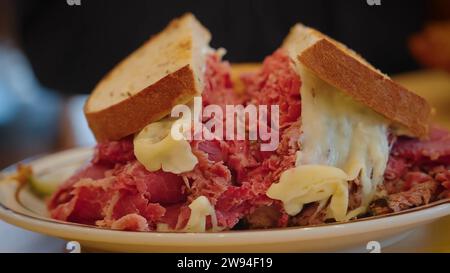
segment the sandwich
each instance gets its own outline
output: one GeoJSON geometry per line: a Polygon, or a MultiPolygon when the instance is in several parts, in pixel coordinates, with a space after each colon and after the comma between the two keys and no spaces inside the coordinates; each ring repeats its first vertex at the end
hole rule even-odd
{"type": "Polygon", "coordinates": [[[95,88],[86,103],[84,110],[87,121],[98,142],[91,160],[58,188],[49,199],[48,210],[53,219],[117,230],[175,232],[211,232],[240,229],[280,228],[292,226],[312,226],[398,212],[450,197],[450,134],[444,130],[428,125],[432,109],[424,99],[403,88],[344,45],[311,28],[298,24],[293,27],[281,46],[258,67],[240,74],[239,85],[232,77],[232,66],[223,60],[224,50],[209,47],[210,33],[191,13],[176,19],[115,67],[95,88]],[[243,112],[244,121],[234,116],[243,112]],[[256,138],[245,137],[256,131],[256,138]],[[250,121],[254,109],[257,117],[250,121]],[[242,131],[232,125],[242,125],[242,131]],[[192,110],[194,114],[187,114],[185,110],[192,110]]]}

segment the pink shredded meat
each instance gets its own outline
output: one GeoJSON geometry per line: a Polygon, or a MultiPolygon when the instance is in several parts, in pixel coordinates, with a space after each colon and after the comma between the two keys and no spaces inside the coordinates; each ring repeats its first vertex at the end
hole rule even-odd
{"type": "Polygon", "coordinates": [[[149,231],[148,223],[146,219],[140,215],[135,213],[131,214],[128,214],[115,221],[111,224],[111,229],[130,231],[149,231]]]}
{"type": "Polygon", "coordinates": [[[437,199],[450,197],[450,133],[442,129],[436,128],[431,128],[428,139],[422,140],[404,137],[398,138],[392,149],[385,173],[385,180],[382,187],[388,192],[384,202],[375,201],[372,207],[373,214],[381,214],[398,211],[427,204],[437,199]]]}
{"type": "MultiPolygon", "coordinates": [[[[178,175],[161,171],[149,172],[134,158],[132,136],[116,141],[98,143],[92,162],[66,182],[51,199],[48,206],[53,218],[73,222],[96,225],[115,229],[147,231],[155,229],[157,223],[164,223],[174,229],[181,229],[186,224],[190,214],[189,203],[199,196],[206,196],[215,207],[219,225],[225,228],[232,228],[242,219],[267,206],[278,219],[269,222],[276,226],[287,226],[288,217],[279,202],[272,200],[265,195],[267,188],[278,179],[282,171],[294,166],[294,154],[298,148],[300,104],[299,86],[301,81],[293,70],[291,62],[284,52],[279,50],[265,60],[262,71],[244,77],[248,96],[239,96],[234,92],[230,76],[230,66],[216,55],[211,55],[207,60],[205,76],[205,85],[202,97],[204,105],[217,104],[224,108],[228,104],[280,104],[280,125],[281,143],[277,150],[272,152],[261,152],[259,141],[216,140],[210,141],[191,141],[192,151],[200,161],[192,171],[178,175]]],[[[208,226],[212,225],[208,219],[208,226]]]]}
{"type": "Polygon", "coordinates": [[[301,111],[300,94],[299,90],[301,84],[300,79],[293,68],[293,64],[284,50],[279,49],[265,59],[261,71],[251,74],[243,75],[242,78],[246,87],[245,93],[250,97],[250,102],[257,105],[279,105],[280,119],[280,126],[281,128],[290,123],[297,121],[300,116],[301,111]]]}
{"type": "MultiPolygon", "coordinates": [[[[241,76],[245,86],[245,95],[239,96],[234,91],[230,76],[230,66],[216,55],[210,55],[207,60],[202,97],[204,106],[215,103],[224,109],[226,104],[280,105],[279,143],[275,151],[260,151],[261,141],[237,140],[198,140],[190,141],[193,154],[197,157],[198,163],[193,170],[179,175],[161,171],[149,172],[134,156],[132,135],[121,140],[98,143],[92,161],[66,181],[50,199],[47,206],[53,219],[128,231],[151,231],[156,229],[158,224],[166,224],[170,229],[179,230],[184,228],[190,216],[189,204],[199,196],[206,196],[214,206],[219,226],[225,229],[230,229],[243,222],[247,228],[264,228],[322,224],[326,219],[326,209],[319,207],[317,203],[307,204],[302,212],[292,217],[285,212],[280,201],[270,199],[266,194],[267,189],[280,178],[282,172],[295,166],[295,154],[299,150],[301,102],[299,90],[302,82],[295,72],[291,61],[283,50],[278,50],[264,60],[261,71],[241,76]]],[[[385,199],[374,202],[371,206],[372,211],[377,214],[401,210],[428,203],[439,198],[450,197],[450,134],[443,130],[433,129],[429,139],[424,141],[401,137],[395,141],[386,170],[383,186],[387,193],[385,199]]],[[[349,191],[349,209],[357,208],[361,202],[361,189],[357,180],[352,182],[349,191]]],[[[207,228],[212,227],[211,218],[207,217],[207,228]]],[[[270,126],[270,121],[267,125],[258,122],[257,126],[270,126]]]]}
{"type": "Polygon", "coordinates": [[[223,155],[214,154],[213,148],[214,142],[208,144],[208,142],[201,142],[204,144],[199,147],[196,143],[192,143],[192,152],[198,159],[198,163],[192,171],[183,174],[181,175],[190,182],[189,193],[190,191],[189,199],[191,201],[202,195],[208,197],[211,203],[215,204],[220,195],[231,185],[231,174],[229,169],[224,164],[223,160],[215,161],[211,160],[211,158],[216,159],[221,159],[223,155]]]}
{"type": "Polygon", "coordinates": [[[445,130],[437,128],[431,128],[430,132],[429,139],[425,140],[421,140],[403,137],[399,139],[395,144],[392,151],[392,155],[403,159],[408,162],[416,165],[432,163],[433,164],[450,164],[450,134],[445,130]]]}
{"type": "Polygon", "coordinates": [[[71,186],[67,198],[61,202],[57,202],[51,199],[51,216],[56,219],[60,220],[86,224],[95,224],[96,221],[103,219],[102,212],[103,208],[107,205],[113,193],[110,190],[113,183],[112,178],[104,178],[95,180],[88,178],[82,178],[71,186]]]}
{"type": "Polygon", "coordinates": [[[123,164],[135,159],[132,139],[130,136],[119,141],[114,141],[99,143],[96,148],[94,156],[92,162],[98,164],[123,164]]]}
{"type": "Polygon", "coordinates": [[[184,187],[185,185],[183,179],[179,176],[175,174],[161,171],[150,172],[146,170],[144,166],[137,161],[132,161],[132,162],[118,168],[113,172],[116,177],[115,190],[132,194],[140,193],[149,201],[153,203],[159,203],[164,205],[168,205],[185,202],[187,196],[184,187]]]}

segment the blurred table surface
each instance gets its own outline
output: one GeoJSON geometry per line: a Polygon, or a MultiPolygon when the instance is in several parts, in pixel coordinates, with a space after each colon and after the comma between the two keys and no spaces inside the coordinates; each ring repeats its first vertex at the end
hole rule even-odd
{"type": "Polygon", "coordinates": [[[433,118],[433,122],[450,130],[450,72],[428,70],[430,71],[420,71],[402,74],[394,77],[394,80],[407,88],[425,98],[431,104],[435,111],[433,118]]]}
{"type": "MultiPolygon", "coordinates": [[[[436,110],[433,120],[438,124],[450,129],[450,74],[438,71],[419,71],[395,76],[394,79],[402,85],[426,98],[436,110]]],[[[407,237],[401,241],[391,246],[382,249],[383,252],[450,252],[450,216],[421,227],[415,230],[407,237]]],[[[63,252],[65,248],[65,242],[62,240],[23,230],[0,221],[0,252],[63,252]]],[[[61,137],[61,148],[68,148],[76,146],[89,146],[93,144],[94,140],[83,117],[82,106],[87,96],[76,96],[67,101],[64,114],[65,120],[63,123],[61,137]]],[[[235,66],[235,71],[248,70],[248,67],[243,67],[235,66]]]]}

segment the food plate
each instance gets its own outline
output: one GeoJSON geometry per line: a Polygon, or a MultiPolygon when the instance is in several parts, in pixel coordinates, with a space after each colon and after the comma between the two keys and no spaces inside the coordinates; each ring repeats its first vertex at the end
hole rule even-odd
{"type": "MultiPolygon", "coordinates": [[[[15,171],[16,164],[2,171],[3,180],[0,179],[0,219],[22,228],[52,236],[79,242],[83,249],[99,251],[130,252],[324,252],[368,251],[366,247],[370,241],[377,241],[383,246],[388,246],[403,239],[416,228],[450,214],[450,202],[442,201],[419,208],[388,216],[370,218],[339,224],[330,224],[311,227],[245,231],[231,231],[216,233],[173,233],[151,232],[133,232],[108,230],[96,227],[58,221],[49,218],[45,206],[45,201],[35,196],[29,187],[25,186],[18,192],[18,182],[6,178],[8,174],[15,171]]],[[[31,166],[38,177],[43,175],[63,178],[72,173],[89,159],[92,155],[93,149],[78,148],[32,159],[25,162],[31,166]]]]}

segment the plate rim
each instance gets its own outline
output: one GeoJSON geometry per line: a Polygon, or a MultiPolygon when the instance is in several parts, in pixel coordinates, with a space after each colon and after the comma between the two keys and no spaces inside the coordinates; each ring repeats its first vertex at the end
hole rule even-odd
{"type": "MultiPolygon", "coordinates": [[[[310,241],[311,240],[332,238],[374,232],[433,221],[450,214],[450,203],[442,203],[416,210],[407,210],[399,214],[389,215],[377,218],[352,221],[341,223],[336,223],[314,226],[284,228],[260,230],[244,230],[198,233],[162,232],[153,231],[149,232],[125,231],[115,230],[80,224],[55,220],[50,218],[33,216],[19,212],[7,206],[0,199],[0,219],[15,226],[52,236],[68,239],[85,240],[96,242],[138,245],[164,245],[169,246],[189,244],[195,240],[195,244],[208,245],[228,245],[274,243],[281,243],[296,240],[310,241]]],[[[0,171],[1,174],[10,172],[17,164],[26,162],[28,163],[65,153],[69,154],[77,152],[92,152],[92,148],[83,148],[70,149],[54,153],[36,156],[11,165],[0,171]]]]}

